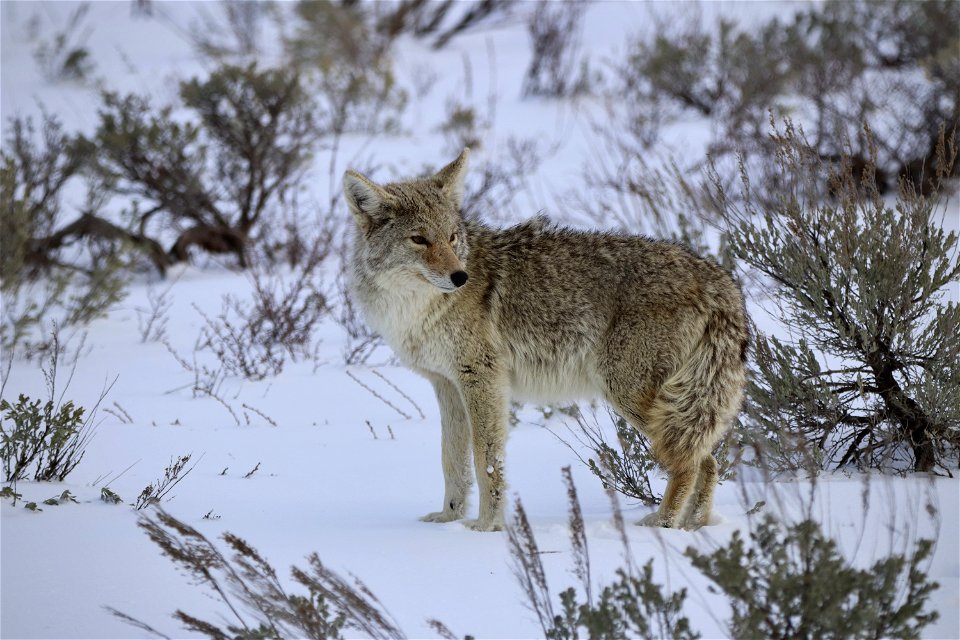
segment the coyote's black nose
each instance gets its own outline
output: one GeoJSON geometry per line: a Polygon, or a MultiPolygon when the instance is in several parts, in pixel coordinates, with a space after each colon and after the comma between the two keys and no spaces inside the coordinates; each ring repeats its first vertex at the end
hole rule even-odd
{"type": "Polygon", "coordinates": [[[451,280],[456,287],[460,287],[465,284],[468,278],[468,274],[463,271],[455,271],[451,276],[451,280]]]}

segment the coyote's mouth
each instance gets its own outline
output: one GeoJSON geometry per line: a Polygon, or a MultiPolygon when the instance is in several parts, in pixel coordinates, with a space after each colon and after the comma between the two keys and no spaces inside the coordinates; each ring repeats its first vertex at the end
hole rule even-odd
{"type": "Polygon", "coordinates": [[[455,291],[457,287],[450,285],[442,285],[434,281],[430,281],[430,285],[431,284],[444,293],[449,293],[455,291]]]}
{"type": "Polygon", "coordinates": [[[449,293],[454,291],[458,288],[451,283],[448,283],[440,279],[435,279],[420,272],[415,275],[425,282],[445,293],[449,293]]]}

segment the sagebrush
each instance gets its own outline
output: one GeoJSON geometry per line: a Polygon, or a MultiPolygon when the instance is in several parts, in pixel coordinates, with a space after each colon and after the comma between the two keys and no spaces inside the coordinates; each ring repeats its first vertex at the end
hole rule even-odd
{"type": "MultiPolygon", "coordinates": [[[[947,199],[936,189],[925,194],[913,181],[902,180],[894,203],[884,197],[878,184],[875,154],[861,170],[853,156],[846,155],[837,163],[826,163],[801,129],[788,120],[770,136],[777,149],[776,162],[762,171],[742,162],[740,191],[729,191],[715,171],[712,180],[713,194],[725,221],[733,254],[765,282],[788,335],[757,335],[754,376],[747,392],[746,419],[758,448],[770,454],[766,463],[774,467],[817,469],[852,465],[862,468],[927,471],[956,468],[960,431],[960,306],[946,295],[960,274],[957,234],[943,228],[947,199]]],[[[940,129],[939,184],[949,174],[957,152],[953,136],[940,129]]]]}

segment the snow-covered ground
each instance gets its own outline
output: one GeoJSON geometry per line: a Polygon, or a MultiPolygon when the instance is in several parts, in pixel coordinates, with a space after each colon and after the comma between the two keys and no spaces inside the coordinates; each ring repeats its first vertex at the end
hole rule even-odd
{"type": "MultiPolygon", "coordinates": [[[[504,534],[473,533],[458,523],[426,524],[416,518],[439,508],[442,495],[438,411],[429,384],[391,361],[383,348],[363,367],[342,364],[343,330],[330,320],[321,326],[316,361],[288,364],[281,375],[257,383],[229,378],[219,392],[238,419],[219,401],[191,394],[192,377],[161,343],[141,341],[137,311],[149,307],[148,296],[170,287],[168,336],[175,351],[191,354],[202,320],[193,305],[215,317],[224,293],[244,294],[250,287],[246,276],[211,265],[175,268],[166,282],[137,279],[126,299],[90,328],[66,397],[90,407],[114,378],[94,435],[82,462],[63,484],[19,482],[23,500],[41,502],[67,489],[80,501],[32,512],[4,501],[0,510],[2,637],[99,638],[145,636],[103,610],[107,605],[143,620],[173,637],[185,634],[169,616],[176,609],[216,620],[217,605],[178,571],[136,525],[141,514],[125,504],[109,505],[99,499],[106,484],[128,504],[178,456],[191,453],[196,466],[164,503],[164,508],[213,539],[228,530],[246,539],[282,572],[315,550],[329,568],[361,577],[411,637],[435,637],[425,619],[438,618],[456,633],[484,637],[535,637],[542,633],[512,574],[504,534]],[[382,378],[408,394],[415,407],[382,378]]],[[[525,25],[519,21],[462,36],[440,53],[413,39],[400,39],[395,59],[401,83],[430,68],[439,78],[426,98],[411,97],[401,136],[347,139],[339,164],[366,153],[385,167],[376,179],[412,173],[443,161],[444,138],[437,130],[451,95],[485,109],[488,94],[499,96],[489,142],[475,155],[481,160],[512,132],[559,144],[517,203],[531,215],[541,208],[561,217],[552,194],[579,183],[582,164],[594,144],[588,120],[601,106],[588,98],[572,103],[521,99],[520,89],[529,54],[525,25]]],[[[922,535],[938,537],[929,575],[941,584],[931,599],[941,618],[926,630],[927,637],[960,638],[960,493],[957,479],[835,477],[820,481],[811,507],[858,565],[907,547],[905,540],[922,535]],[[939,512],[939,529],[924,508],[929,501],[939,512]]],[[[555,435],[567,433],[560,419],[526,407],[508,441],[507,472],[511,495],[520,495],[544,553],[543,560],[555,594],[575,582],[568,545],[566,494],[559,469],[571,464],[585,515],[595,580],[608,583],[622,562],[622,546],[611,521],[609,501],[594,477],[555,435]]],[[[127,1],[92,3],[88,47],[105,87],[173,99],[177,80],[204,71],[183,34],[199,8],[193,3],[159,3],[154,19],[133,18],[127,1]]],[[[727,606],[681,554],[689,544],[705,550],[749,524],[745,511],[767,491],[768,507],[796,516],[811,502],[808,483],[752,483],[749,471],[718,488],[715,523],[695,533],[628,527],[630,545],[638,564],[654,557],[656,576],[672,589],[689,588],[687,615],[703,637],[723,637],[727,606]]],[[[62,3],[2,3],[2,118],[39,113],[41,104],[62,119],[68,130],[91,131],[96,123],[97,93],[88,87],[44,83],[32,58],[27,23],[35,14],[48,35],[77,5],[62,3]]],[[[667,11],[667,6],[601,1],[587,11],[582,46],[596,64],[623,47],[627,35],[648,27],[650,10],[667,11]]],[[[17,359],[9,373],[3,397],[43,396],[44,381],[37,363],[17,359]]],[[[702,150],[707,132],[701,121],[671,125],[667,142],[674,149],[702,150]]],[[[787,3],[714,4],[706,7],[747,21],[791,9],[787,3]]],[[[320,153],[309,189],[318,202],[327,201],[327,155],[320,153]]],[[[626,518],[638,521],[649,509],[627,504],[626,518]]]]}

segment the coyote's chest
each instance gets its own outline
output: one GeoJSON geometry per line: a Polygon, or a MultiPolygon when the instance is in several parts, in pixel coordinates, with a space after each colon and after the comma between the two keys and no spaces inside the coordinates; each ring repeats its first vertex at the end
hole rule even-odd
{"type": "Polygon", "coordinates": [[[426,295],[422,292],[408,287],[379,287],[357,293],[366,320],[373,330],[377,331],[405,364],[417,368],[444,373],[452,368],[452,350],[451,331],[446,320],[445,306],[436,295],[426,295]]]}

